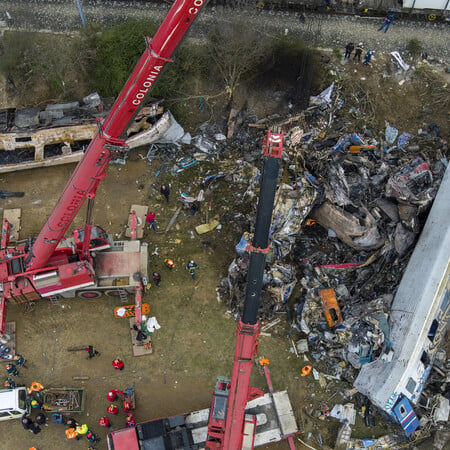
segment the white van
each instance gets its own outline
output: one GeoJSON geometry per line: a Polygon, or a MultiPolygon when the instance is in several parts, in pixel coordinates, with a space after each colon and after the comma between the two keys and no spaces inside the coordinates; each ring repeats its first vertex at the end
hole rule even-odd
{"type": "Polygon", "coordinates": [[[18,387],[20,388],[0,390],[0,421],[5,421],[7,420],[21,418],[25,414],[29,414],[30,412],[29,408],[26,401],[27,395],[26,388],[22,387],[18,387]]]}

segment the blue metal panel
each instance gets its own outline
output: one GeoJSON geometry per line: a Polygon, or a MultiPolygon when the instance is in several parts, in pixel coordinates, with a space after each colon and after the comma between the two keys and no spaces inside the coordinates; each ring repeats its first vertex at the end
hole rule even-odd
{"type": "Polygon", "coordinates": [[[410,403],[407,398],[402,398],[397,404],[394,408],[394,413],[398,421],[404,430],[407,436],[410,436],[419,426],[419,422],[417,417],[410,403]]]}

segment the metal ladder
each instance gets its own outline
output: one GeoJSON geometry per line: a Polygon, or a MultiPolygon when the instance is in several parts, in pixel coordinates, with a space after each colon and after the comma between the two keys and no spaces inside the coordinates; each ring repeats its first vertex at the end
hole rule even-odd
{"type": "Polygon", "coordinates": [[[120,299],[122,304],[127,304],[128,302],[128,296],[125,290],[124,289],[120,289],[118,290],[120,299]]]}
{"type": "Polygon", "coordinates": [[[57,306],[61,305],[60,304],[60,298],[57,296],[53,296],[53,295],[49,297],[48,297],[52,305],[57,306]]]}

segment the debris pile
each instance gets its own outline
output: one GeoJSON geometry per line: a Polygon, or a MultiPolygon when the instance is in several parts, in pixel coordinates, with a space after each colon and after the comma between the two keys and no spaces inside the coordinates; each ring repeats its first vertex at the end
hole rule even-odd
{"type": "MultiPolygon", "coordinates": [[[[278,189],[271,231],[271,249],[268,255],[261,298],[260,318],[272,321],[277,314],[285,314],[292,325],[291,334],[295,331],[306,338],[298,340],[295,353],[307,352],[319,365],[327,367],[329,377],[353,384],[362,366],[379,358],[392,358],[391,340],[392,303],[402,277],[448,166],[446,141],[440,138],[438,126],[431,124],[414,135],[402,133],[388,123],[380,140],[373,138],[382,134],[365,128],[356,132],[343,134],[333,129],[333,113],[340,103],[332,101],[331,88],[314,98],[310,107],[287,132],[283,177],[278,189]]],[[[222,298],[236,314],[240,311],[244,302],[252,225],[250,213],[244,234],[236,248],[237,255],[229,267],[228,276],[222,280],[219,291],[222,298]]],[[[245,196],[254,198],[259,178],[258,161],[245,153],[245,161],[252,166],[245,196]]],[[[435,410],[419,405],[422,438],[437,423],[435,410]]],[[[439,388],[433,387],[426,397],[436,409],[436,393],[442,394],[448,371],[441,370],[439,388]]],[[[405,412],[415,414],[405,397],[405,403],[397,403],[391,414],[401,423],[405,412]]],[[[411,435],[419,425],[417,418],[404,428],[407,437],[411,435]]],[[[366,411],[372,411],[366,421],[370,427],[374,414],[373,405],[366,399],[366,411]]],[[[341,405],[333,414],[347,414],[348,405],[341,405]]],[[[427,371],[422,378],[424,384],[432,366],[428,360],[427,371]]],[[[448,419],[448,407],[442,414],[448,419]]],[[[394,439],[398,444],[405,436],[394,439]]],[[[393,436],[381,439],[390,442],[393,436]]],[[[347,419],[344,427],[350,427],[347,419]]]]}

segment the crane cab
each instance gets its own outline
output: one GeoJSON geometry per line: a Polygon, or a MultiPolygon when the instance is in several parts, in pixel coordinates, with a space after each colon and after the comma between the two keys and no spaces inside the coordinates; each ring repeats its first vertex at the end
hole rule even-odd
{"type": "MultiPolygon", "coordinates": [[[[94,225],[90,227],[89,252],[109,249],[112,245],[112,240],[110,235],[104,230],[98,226],[94,225]]],[[[78,228],[73,231],[74,241],[77,249],[82,249],[83,245],[85,233],[85,228],[78,228]]]]}

